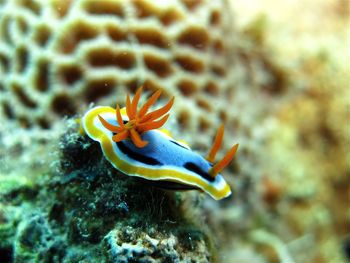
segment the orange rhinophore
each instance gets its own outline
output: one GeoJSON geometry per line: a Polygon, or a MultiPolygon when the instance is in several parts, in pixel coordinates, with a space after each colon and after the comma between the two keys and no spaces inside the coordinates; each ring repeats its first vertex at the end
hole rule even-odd
{"type": "MultiPolygon", "coordinates": [[[[215,164],[213,166],[209,171],[209,173],[214,179],[218,173],[221,171],[230,163],[234,156],[237,151],[239,144],[235,144],[226,154],[222,159],[215,164]]],[[[224,133],[224,127],[222,123],[219,128],[215,137],[213,145],[206,158],[210,163],[214,163],[216,154],[218,151],[220,149],[224,133]]]]}

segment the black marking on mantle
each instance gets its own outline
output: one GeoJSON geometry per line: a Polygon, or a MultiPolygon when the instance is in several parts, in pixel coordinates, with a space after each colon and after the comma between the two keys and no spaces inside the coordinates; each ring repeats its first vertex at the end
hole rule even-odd
{"type": "Polygon", "coordinates": [[[172,142],[174,144],[187,150],[189,150],[189,149],[176,142],[177,141],[170,140],[170,142],[172,142]]]}
{"type": "Polygon", "coordinates": [[[215,181],[215,178],[212,177],[208,174],[209,173],[204,171],[194,163],[192,162],[188,162],[184,164],[184,168],[197,174],[204,178],[208,181],[211,182],[215,181]]]}
{"type": "Polygon", "coordinates": [[[123,142],[116,142],[116,144],[118,148],[122,153],[126,155],[130,158],[139,162],[150,165],[162,165],[162,163],[156,159],[148,156],[143,155],[134,151],[126,146],[123,142]]]}

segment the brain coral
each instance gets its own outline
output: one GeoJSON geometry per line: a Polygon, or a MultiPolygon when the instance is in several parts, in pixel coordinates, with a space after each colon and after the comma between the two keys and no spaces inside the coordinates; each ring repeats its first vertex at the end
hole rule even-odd
{"type": "Polygon", "coordinates": [[[174,95],[178,97],[174,112],[182,128],[187,128],[193,132],[200,130],[205,133],[213,122],[219,122],[223,117],[226,105],[222,102],[222,98],[230,88],[228,78],[229,53],[228,48],[230,44],[223,36],[230,32],[231,22],[226,1],[206,1],[184,0],[155,1],[79,0],[75,1],[0,0],[0,101],[1,117],[27,128],[32,127],[51,128],[54,122],[66,115],[71,116],[82,111],[92,102],[114,105],[116,100],[123,104],[126,92],[134,91],[138,85],[146,82],[149,90],[153,90],[159,87],[165,88],[164,96],[174,95]],[[220,108],[214,110],[212,105],[221,100],[220,108]]]}

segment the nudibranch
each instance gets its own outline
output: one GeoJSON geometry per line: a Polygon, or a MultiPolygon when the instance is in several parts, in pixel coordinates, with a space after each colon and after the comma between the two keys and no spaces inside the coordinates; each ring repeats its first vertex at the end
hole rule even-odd
{"type": "Polygon", "coordinates": [[[217,200],[227,197],[231,194],[231,189],[220,173],[223,168],[229,164],[237,150],[238,144],[234,145],[220,161],[213,163],[221,144],[225,128],[221,125],[215,137],[213,145],[206,158],[196,153],[184,142],[173,139],[168,131],[160,129],[167,120],[169,116],[168,112],[174,103],[173,97],[164,106],[156,110],[149,112],[150,107],[155,103],[161,94],[160,90],[155,92],[138,111],[138,104],[142,90],[141,86],[131,101],[129,94],[126,98],[126,107],[120,109],[118,104],[115,109],[105,106],[97,106],[87,111],[82,120],[83,129],[90,138],[100,143],[105,158],[118,170],[127,175],[139,177],[144,179],[159,187],[176,190],[188,190],[193,189],[202,190],[217,200]]]}

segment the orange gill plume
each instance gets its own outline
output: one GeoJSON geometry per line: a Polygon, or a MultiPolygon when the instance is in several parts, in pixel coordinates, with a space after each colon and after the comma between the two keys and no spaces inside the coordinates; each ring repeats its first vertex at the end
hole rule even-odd
{"type": "Polygon", "coordinates": [[[171,108],[174,101],[174,96],[169,100],[167,104],[160,108],[151,112],[147,113],[149,109],[157,100],[161,94],[161,90],[157,90],[141,108],[138,112],[137,109],[138,103],[142,92],[142,85],[137,91],[133,99],[131,100],[129,95],[127,95],[126,102],[126,113],[129,119],[129,121],[124,125],[119,105],[117,103],[116,110],[116,119],[119,125],[120,126],[115,126],[109,123],[105,120],[98,114],[99,119],[104,127],[116,134],[112,137],[113,141],[118,142],[127,139],[129,136],[133,142],[137,147],[141,148],[147,145],[148,141],[141,140],[141,136],[144,132],[162,127],[167,120],[170,114],[166,114],[171,108]]]}
{"type": "MultiPolygon", "coordinates": [[[[220,171],[221,171],[230,163],[234,156],[237,151],[239,145],[235,144],[226,154],[221,160],[215,163],[208,173],[214,178],[215,178],[220,171]]],[[[215,137],[213,145],[208,154],[206,158],[210,163],[214,163],[216,154],[218,151],[220,149],[224,133],[224,126],[222,123],[219,128],[215,137]]]]}

